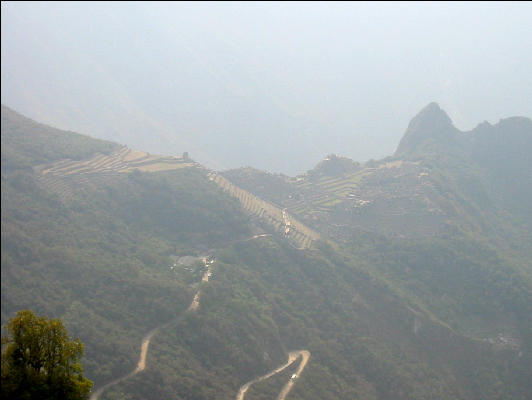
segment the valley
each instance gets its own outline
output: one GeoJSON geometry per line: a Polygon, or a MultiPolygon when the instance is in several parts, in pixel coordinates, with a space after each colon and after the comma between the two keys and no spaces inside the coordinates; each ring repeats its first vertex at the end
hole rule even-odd
{"type": "Polygon", "coordinates": [[[423,399],[466,400],[527,399],[531,392],[529,376],[531,357],[531,285],[529,208],[532,192],[526,157],[519,157],[505,168],[520,180],[518,186],[492,171],[501,164],[478,154],[499,151],[515,155],[532,137],[529,119],[513,119],[466,133],[456,132],[440,109],[431,104],[416,117],[395,155],[363,164],[331,154],[306,173],[293,177],[246,168],[222,171],[208,170],[188,157],[159,156],[44,126],[2,107],[2,324],[17,310],[27,308],[63,319],[70,332],[85,343],[84,369],[95,384],[91,400],[148,399],[268,399],[423,399]],[[444,120],[445,135],[456,139],[457,145],[430,132],[433,121],[444,120]],[[494,139],[499,133],[519,138],[503,147],[494,139]]]}

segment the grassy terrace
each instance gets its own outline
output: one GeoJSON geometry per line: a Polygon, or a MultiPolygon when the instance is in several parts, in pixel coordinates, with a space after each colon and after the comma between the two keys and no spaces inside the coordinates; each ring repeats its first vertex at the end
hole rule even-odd
{"type": "Polygon", "coordinates": [[[196,164],[177,157],[166,157],[154,155],[139,151],[134,151],[126,147],[123,147],[109,155],[98,154],[90,159],[81,161],[63,160],[55,163],[42,169],[42,174],[63,177],[70,175],[93,174],[97,174],[113,172],[131,172],[134,170],[138,170],[142,172],[151,172],[164,171],[196,166],[196,164]]]}
{"type": "Polygon", "coordinates": [[[139,151],[134,151],[124,146],[118,148],[110,154],[97,154],[89,159],[81,160],[61,160],[49,165],[42,165],[35,170],[41,172],[39,180],[41,184],[47,190],[57,194],[61,201],[68,202],[73,199],[81,186],[93,179],[119,175],[137,170],[143,172],[155,172],[173,170],[197,166],[197,164],[181,158],[152,155],[139,151]]]}
{"type": "Polygon", "coordinates": [[[288,207],[291,212],[297,215],[303,215],[315,210],[326,211],[338,204],[347,199],[349,194],[358,186],[363,178],[374,173],[375,169],[366,169],[347,175],[340,177],[321,177],[314,182],[309,180],[294,183],[303,195],[303,199],[297,201],[293,201],[288,207]]]}
{"type": "MultiPolygon", "coordinates": [[[[210,179],[224,190],[239,200],[245,210],[266,222],[281,234],[284,234],[285,224],[285,220],[283,216],[283,212],[281,208],[261,199],[245,190],[235,185],[223,176],[215,173],[210,173],[210,179]]],[[[286,217],[290,222],[293,231],[286,237],[299,248],[302,249],[310,248],[313,241],[319,239],[319,234],[308,227],[287,213],[286,217]]]]}

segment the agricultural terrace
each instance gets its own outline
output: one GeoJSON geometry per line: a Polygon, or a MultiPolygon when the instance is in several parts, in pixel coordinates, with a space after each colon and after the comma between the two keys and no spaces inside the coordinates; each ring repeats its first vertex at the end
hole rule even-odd
{"type": "Polygon", "coordinates": [[[222,176],[213,172],[208,175],[212,181],[240,201],[244,209],[251,214],[260,218],[265,221],[277,231],[282,233],[300,249],[306,249],[311,247],[313,241],[319,239],[320,235],[278,207],[261,199],[254,195],[238,187],[222,176]]]}
{"type": "Polygon", "coordinates": [[[152,155],[148,153],[129,149],[125,146],[110,155],[105,155],[99,154],[88,160],[80,161],[62,160],[42,169],[42,175],[46,175],[50,174],[58,176],[109,173],[123,173],[132,172],[136,170],[143,172],[155,172],[172,170],[187,167],[191,167],[197,165],[193,161],[187,160],[180,157],[152,155]]]}

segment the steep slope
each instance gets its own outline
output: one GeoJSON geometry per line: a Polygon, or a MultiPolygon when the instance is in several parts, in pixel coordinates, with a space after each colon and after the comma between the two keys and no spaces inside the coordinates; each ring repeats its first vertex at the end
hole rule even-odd
{"type": "Polygon", "coordinates": [[[211,172],[208,177],[214,182],[241,202],[243,208],[251,214],[256,216],[273,227],[275,231],[284,235],[284,237],[300,249],[306,249],[310,248],[313,242],[320,239],[319,234],[288,214],[285,209],[281,209],[273,204],[264,201],[234,185],[222,176],[211,172]]]}
{"type": "MultiPolygon", "coordinates": [[[[424,188],[420,168],[430,168],[423,160],[389,159],[359,168],[342,161],[344,168],[296,178],[262,174],[246,173],[248,183],[235,181],[239,173],[227,172],[226,177],[251,192],[255,185],[264,189],[256,197],[285,208],[330,241],[316,240],[310,249],[299,249],[260,218],[249,218],[240,202],[209,179],[208,171],[195,163],[168,171],[130,171],[107,173],[93,162],[123,162],[116,152],[98,157],[100,142],[85,138],[94,149],[61,164],[57,158],[45,159],[26,150],[21,140],[11,147],[14,159],[25,157],[25,164],[2,170],[2,323],[17,310],[27,307],[50,316],[63,318],[72,334],[80,337],[86,344],[85,370],[97,388],[135,369],[142,337],[160,325],[151,342],[144,370],[105,391],[100,399],[234,399],[242,385],[284,363],[290,351],[304,349],[313,354],[289,396],[296,399],[493,399],[530,397],[530,337],[526,320],[530,305],[530,282],[518,263],[524,252],[509,253],[487,240],[492,236],[471,236],[480,218],[463,205],[456,209],[470,217],[464,225],[455,225],[444,200],[451,202],[432,185],[424,188]],[[372,230],[362,229],[361,217],[345,215],[342,227],[336,222],[345,201],[359,205],[362,217],[366,209],[365,196],[388,197],[389,204],[399,209],[410,201],[396,192],[411,183],[445,199],[438,202],[447,217],[427,223],[423,214],[398,237],[397,228],[385,218],[374,221],[372,230]],[[69,191],[69,197],[42,179],[55,172],[69,191]],[[502,337],[491,328],[482,333],[482,321],[492,315],[497,318],[495,330],[503,326],[502,337]],[[195,312],[185,312],[201,287],[200,305],[195,312]],[[364,197],[350,198],[351,190],[360,190],[364,197]],[[468,314],[477,316],[470,327],[466,326],[468,314]],[[318,203],[321,207],[321,218],[312,212],[318,203]],[[214,260],[210,271],[202,259],[214,260]],[[207,271],[213,273],[208,281],[201,281],[207,271]],[[282,192],[294,188],[285,199],[282,192]],[[68,175],[61,165],[71,166],[68,175]]],[[[1,135],[37,135],[12,122],[18,129],[1,135]]],[[[48,146],[60,149],[62,141],[47,137],[48,146]]],[[[456,188],[442,179],[440,183],[450,190],[456,188]]],[[[416,207],[411,206],[408,215],[416,215],[416,207]]],[[[74,147],[74,153],[86,150],[74,147]]]]}
{"type": "Polygon", "coordinates": [[[532,228],[531,219],[532,189],[532,122],[527,118],[515,117],[502,120],[496,125],[482,124],[470,132],[459,132],[445,113],[434,103],[429,105],[412,120],[394,156],[377,162],[368,163],[355,171],[339,171],[335,174],[320,173],[323,163],[307,174],[294,178],[257,172],[249,169],[229,171],[223,174],[234,183],[277,203],[326,237],[336,242],[346,251],[369,262],[409,298],[463,335],[488,342],[499,348],[520,349],[522,371],[529,370],[532,327],[529,317],[532,313],[532,228]]]}
{"type": "Polygon", "coordinates": [[[457,189],[470,198],[475,204],[491,210],[495,207],[519,215],[530,227],[531,217],[529,205],[532,201],[532,121],[524,117],[514,117],[503,119],[493,126],[485,121],[469,132],[461,132],[455,128],[447,115],[435,103],[431,103],[412,120],[395,153],[396,158],[412,160],[422,160],[425,165],[442,168],[456,181],[457,189]]]}
{"type": "Polygon", "coordinates": [[[445,112],[435,103],[430,103],[412,120],[394,156],[380,161],[369,162],[362,166],[339,156],[329,156],[306,174],[293,178],[282,175],[273,175],[250,169],[231,170],[223,173],[233,183],[279,205],[321,232],[328,232],[330,237],[339,238],[353,230],[372,232],[388,236],[411,237],[439,236],[457,230],[482,235],[498,241],[498,245],[508,245],[508,233],[526,250],[532,229],[530,207],[532,201],[532,120],[522,117],[507,118],[494,125],[483,123],[470,132],[462,132],[456,129],[445,112]]]}
{"type": "Polygon", "coordinates": [[[433,102],[428,105],[415,116],[411,121],[397,148],[396,155],[415,154],[420,154],[433,156],[435,152],[440,152],[444,149],[453,149],[456,145],[457,138],[459,131],[453,125],[451,120],[447,114],[440,108],[438,104],[433,102]]]}
{"type": "Polygon", "coordinates": [[[247,233],[246,218],[239,210],[236,201],[221,196],[199,168],[182,168],[174,172],[118,174],[98,173],[57,178],[58,185],[43,179],[40,163],[67,156],[72,159],[77,155],[90,158],[91,153],[118,146],[36,124],[9,110],[2,109],[2,139],[13,143],[2,169],[2,324],[17,310],[28,307],[45,314],[64,318],[71,332],[81,337],[86,344],[86,372],[98,383],[118,373],[130,370],[134,362],[137,343],[145,332],[175,317],[185,310],[194,291],[188,286],[202,278],[199,268],[171,270],[172,256],[197,255],[208,251],[210,247],[247,233]],[[67,144],[72,153],[64,149],[67,144]]]}
{"type": "Polygon", "coordinates": [[[29,167],[41,163],[45,163],[68,158],[79,160],[98,152],[108,154],[119,147],[116,143],[99,140],[95,140],[90,137],[71,132],[62,131],[31,120],[2,105],[1,110],[1,124],[2,128],[1,145],[1,161],[2,169],[9,169],[29,167]]]}

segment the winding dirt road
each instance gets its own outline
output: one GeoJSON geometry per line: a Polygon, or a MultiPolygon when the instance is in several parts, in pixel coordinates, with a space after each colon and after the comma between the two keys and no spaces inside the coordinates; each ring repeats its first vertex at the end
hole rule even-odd
{"type": "MultiPolygon", "coordinates": [[[[200,303],[200,288],[196,293],[192,302],[187,310],[188,312],[192,311],[196,311],[199,307],[200,303]]],[[[206,260],[204,258],[204,262],[207,267],[207,271],[203,274],[202,278],[202,282],[208,282],[210,277],[212,274],[211,268],[211,264],[208,264],[206,260]]]]}
{"type": "MultiPolygon", "coordinates": [[[[89,400],[98,400],[100,395],[108,388],[117,384],[136,375],[144,370],[146,366],[146,359],[150,343],[152,338],[158,330],[165,327],[170,324],[170,321],[152,330],[145,335],[142,341],[139,359],[137,366],[135,370],[121,377],[109,382],[91,394],[89,400]]],[[[200,290],[198,290],[192,302],[186,312],[196,311],[199,307],[200,290]]],[[[207,268],[207,269],[202,278],[202,282],[208,282],[209,279],[212,273],[211,268],[211,264],[207,264],[207,260],[203,260],[207,268]]]]}
{"type": "Polygon", "coordinates": [[[310,357],[310,352],[304,350],[300,352],[302,357],[302,360],[295,374],[296,375],[296,379],[290,379],[285,385],[281,391],[277,398],[277,400],[285,400],[286,397],[291,390],[296,381],[299,377],[306,365],[310,357]]]}
{"type": "Polygon", "coordinates": [[[236,400],[244,400],[244,396],[251,386],[251,385],[269,378],[274,375],[281,372],[289,366],[294,362],[301,356],[302,360],[296,372],[296,379],[291,379],[285,385],[276,400],[284,400],[288,394],[291,390],[295,382],[295,380],[298,379],[301,373],[305,367],[310,357],[310,352],[306,350],[300,350],[296,351],[289,352],[288,357],[288,361],[284,364],[276,368],[268,373],[264,375],[254,379],[248,382],[241,387],[236,397],[236,400]]]}
{"type": "Polygon", "coordinates": [[[146,363],[146,358],[150,342],[155,333],[161,328],[168,324],[166,324],[152,330],[145,335],[142,341],[141,350],[137,366],[135,370],[127,374],[108,383],[101,387],[90,396],[90,400],[98,400],[99,396],[108,388],[117,384],[129,378],[134,376],[145,369],[146,363]]]}
{"type": "MultiPolygon", "coordinates": [[[[253,384],[267,379],[276,374],[281,372],[291,365],[301,356],[302,360],[295,374],[296,378],[289,380],[282,389],[276,400],[284,400],[291,390],[296,381],[304,369],[310,357],[310,352],[306,350],[295,351],[289,352],[287,362],[266,374],[248,382],[241,387],[237,395],[236,400],[243,400],[246,393],[253,384]]],[[[137,366],[133,371],[121,377],[109,382],[91,394],[89,400],[98,400],[101,395],[106,389],[134,376],[143,371],[146,366],[146,359],[149,347],[152,337],[156,334],[159,329],[163,328],[171,323],[171,321],[155,328],[146,334],[142,340],[141,349],[137,366]]],[[[198,289],[192,302],[186,312],[196,311],[199,307],[200,303],[200,290],[198,289]]],[[[211,275],[212,275],[211,264],[207,264],[206,260],[204,260],[207,269],[202,278],[202,282],[208,282],[211,275]]],[[[256,235],[254,238],[262,237],[267,235],[256,235]]]]}

